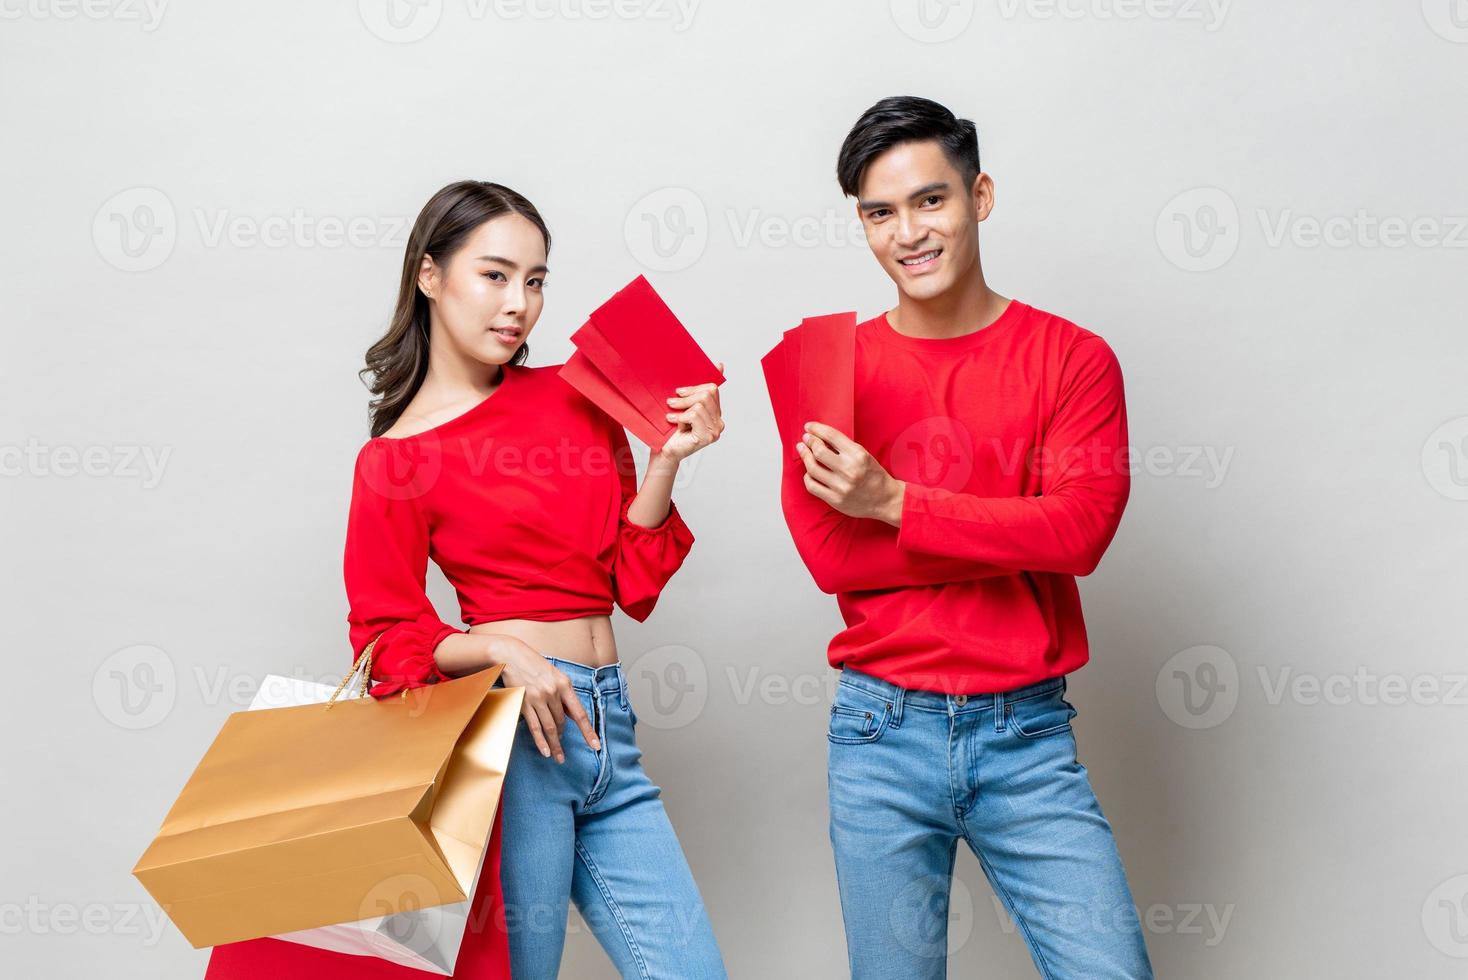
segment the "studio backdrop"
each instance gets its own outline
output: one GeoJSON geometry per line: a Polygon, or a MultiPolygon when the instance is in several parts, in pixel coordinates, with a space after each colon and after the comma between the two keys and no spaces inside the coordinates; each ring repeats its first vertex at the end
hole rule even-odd
{"type": "MultiPolygon", "coordinates": [[[[506,183],[536,202],[555,237],[545,311],[531,339],[531,365],[563,362],[586,314],[636,275],[645,275],[725,372],[725,438],[684,466],[673,496],[698,541],[651,618],[614,620],[646,751],[735,977],[842,978],[848,969],[827,827],[825,730],[835,678],[824,652],[841,619],[794,553],[778,502],[779,448],[757,361],[801,317],[852,309],[871,317],[896,301],[833,174],[839,142],[862,109],[887,94],[924,94],[975,120],[998,206],[979,236],[992,287],[1100,333],[1121,360],[1130,422],[1132,495],[1115,542],[1082,587],[1092,660],[1069,680],[1079,750],[1123,855],[1157,975],[1171,979],[1457,977],[1468,971],[1468,686],[1462,623],[1468,528],[1468,333],[1462,329],[1468,266],[1468,155],[1460,115],[1468,99],[1468,10],[1460,0],[1362,4],[1225,0],[738,0],[365,0],[330,4],[0,0],[2,330],[0,394],[6,791],[0,794],[0,972],[9,977],[198,977],[205,964],[128,872],[226,714],[246,708],[267,673],[335,683],[350,664],[341,560],[353,460],[368,435],[362,356],[387,325],[409,225],[435,189],[466,176],[506,183]]],[[[1033,977],[1022,939],[969,853],[960,854],[949,919],[951,976],[1033,977]]],[[[573,914],[563,976],[612,976],[594,937],[573,914]]],[[[458,622],[454,592],[433,568],[428,591],[445,620],[458,622]]]]}

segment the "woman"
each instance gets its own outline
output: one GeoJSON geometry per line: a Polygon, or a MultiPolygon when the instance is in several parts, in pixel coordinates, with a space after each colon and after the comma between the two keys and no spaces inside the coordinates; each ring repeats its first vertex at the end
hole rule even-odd
{"type": "MultiPolygon", "coordinates": [[[[542,310],[550,234],[531,202],[498,184],[465,180],[438,191],[418,216],[407,249],[396,312],[388,333],[369,350],[372,436],[357,458],[345,558],[354,657],[374,638],[374,697],[500,665],[504,684],[526,690],[498,820],[455,975],[478,977],[553,978],[557,974],[571,898],[623,977],[724,978],[721,956],[683,853],[635,745],[635,723],[610,621],[613,602],[639,621],[645,619],[694,540],[669,498],[680,461],[718,439],[724,428],[716,385],[681,387],[667,405],[678,430],[650,461],[639,491],[624,430],[546,367],[526,367],[527,340],[542,310]],[[441,622],[424,592],[424,579],[430,555],[457,589],[467,632],[441,622]]],[[[208,977],[285,975],[428,976],[420,971],[270,940],[217,947],[208,977]]]]}

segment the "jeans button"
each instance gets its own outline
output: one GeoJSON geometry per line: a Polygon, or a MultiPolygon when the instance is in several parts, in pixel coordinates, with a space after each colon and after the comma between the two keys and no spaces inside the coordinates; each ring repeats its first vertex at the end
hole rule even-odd
{"type": "Polygon", "coordinates": [[[967,695],[959,695],[955,697],[955,702],[958,706],[962,707],[966,704],[968,700],[967,695]]]}

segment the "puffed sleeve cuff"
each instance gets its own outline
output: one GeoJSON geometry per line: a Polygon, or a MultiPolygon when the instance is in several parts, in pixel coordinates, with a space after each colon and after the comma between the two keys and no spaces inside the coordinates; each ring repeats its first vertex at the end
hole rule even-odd
{"type": "Polygon", "coordinates": [[[694,536],[682,518],[675,504],[670,502],[668,514],[660,524],[654,527],[644,527],[630,522],[628,514],[632,499],[623,500],[620,514],[618,550],[613,575],[616,602],[632,618],[642,622],[650,615],[662,589],[681,565],[692,547],[694,536]]]}
{"type": "Polygon", "coordinates": [[[434,656],[434,650],[445,637],[462,631],[440,623],[436,632],[420,634],[426,639],[425,643],[416,642],[418,637],[395,636],[380,659],[374,649],[373,677],[377,682],[370,690],[372,697],[380,699],[410,689],[453,679],[439,668],[434,656]]]}

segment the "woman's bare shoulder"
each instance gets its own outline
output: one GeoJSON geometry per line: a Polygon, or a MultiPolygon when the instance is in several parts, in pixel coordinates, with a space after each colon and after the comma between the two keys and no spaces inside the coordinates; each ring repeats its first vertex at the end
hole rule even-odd
{"type": "Polygon", "coordinates": [[[421,391],[411,400],[397,419],[379,438],[396,439],[410,438],[441,427],[464,418],[499,394],[499,386],[487,396],[479,393],[458,393],[447,396],[440,392],[425,393],[421,391]]]}
{"type": "Polygon", "coordinates": [[[382,433],[378,438],[397,439],[408,438],[429,430],[461,413],[465,409],[448,406],[427,410],[416,397],[387,431],[382,433]]]}

